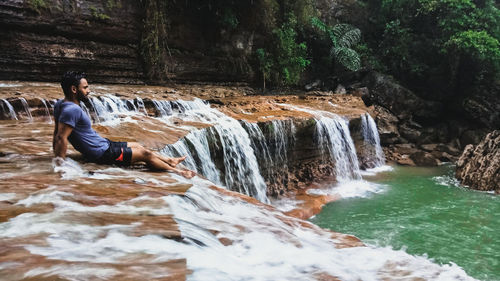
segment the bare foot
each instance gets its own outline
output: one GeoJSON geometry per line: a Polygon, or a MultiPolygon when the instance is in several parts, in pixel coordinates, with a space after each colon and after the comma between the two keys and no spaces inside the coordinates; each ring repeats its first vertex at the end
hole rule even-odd
{"type": "Polygon", "coordinates": [[[183,177],[184,177],[188,179],[192,178],[197,174],[193,171],[187,170],[185,170],[180,173],[183,177]]]}
{"type": "Polygon", "coordinates": [[[170,158],[170,160],[168,164],[169,164],[175,167],[176,166],[180,163],[185,160],[187,156],[183,156],[183,157],[174,158],[170,158]]]}

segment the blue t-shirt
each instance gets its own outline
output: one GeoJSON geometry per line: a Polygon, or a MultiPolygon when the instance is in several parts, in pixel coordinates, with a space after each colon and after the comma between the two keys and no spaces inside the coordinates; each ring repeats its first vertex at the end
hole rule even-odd
{"type": "Polygon", "coordinates": [[[54,115],[55,119],[58,122],[66,124],[74,128],[68,138],[68,139],[75,149],[84,155],[88,160],[96,160],[102,156],[105,151],[109,148],[109,141],[98,134],[91,126],[91,121],[88,115],[84,112],[80,106],[72,102],[68,102],[61,99],[56,102],[54,109],[54,115]]]}

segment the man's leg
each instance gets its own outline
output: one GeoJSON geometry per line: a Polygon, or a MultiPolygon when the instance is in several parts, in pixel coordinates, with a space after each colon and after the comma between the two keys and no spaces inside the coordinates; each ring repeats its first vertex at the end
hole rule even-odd
{"type": "MultiPolygon", "coordinates": [[[[186,159],[186,156],[176,158],[166,157],[158,153],[154,152],[152,152],[153,154],[161,160],[169,165],[174,167],[186,159]]],[[[136,142],[127,142],[127,147],[129,147],[133,149],[135,148],[138,149],[142,149],[146,150],[143,146],[136,142]]]]}
{"type": "Polygon", "coordinates": [[[140,146],[141,147],[130,147],[132,151],[132,156],[131,161],[132,163],[141,161],[145,162],[150,168],[158,170],[165,170],[174,172],[178,174],[187,178],[191,178],[195,176],[195,172],[188,170],[181,170],[174,167],[163,161],[159,158],[152,152],[140,146]]]}

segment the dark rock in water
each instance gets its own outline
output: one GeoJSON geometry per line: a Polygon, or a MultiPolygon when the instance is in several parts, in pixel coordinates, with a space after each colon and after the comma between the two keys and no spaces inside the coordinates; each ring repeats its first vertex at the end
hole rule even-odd
{"type": "Polygon", "coordinates": [[[495,130],[487,135],[478,145],[467,145],[457,163],[456,177],[464,184],[469,186],[470,188],[480,190],[495,190],[497,193],[500,192],[500,130],[495,130]]]}
{"type": "Polygon", "coordinates": [[[410,157],[417,166],[436,166],[439,164],[439,160],[438,160],[431,154],[427,152],[422,151],[418,151],[410,155],[410,157]]]}

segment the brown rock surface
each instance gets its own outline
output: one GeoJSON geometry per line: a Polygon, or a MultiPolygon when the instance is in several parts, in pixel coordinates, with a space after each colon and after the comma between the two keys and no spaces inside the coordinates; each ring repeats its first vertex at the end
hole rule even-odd
{"type": "Polygon", "coordinates": [[[427,152],[422,151],[418,151],[410,155],[411,160],[418,166],[436,166],[439,164],[439,160],[438,160],[431,154],[427,152]]]}
{"type": "Polygon", "coordinates": [[[457,162],[456,176],[463,184],[467,185],[471,188],[481,190],[495,190],[497,193],[500,192],[500,130],[495,130],[487,135],[478,145],[467,145],[463,153],[457,162]]]}

